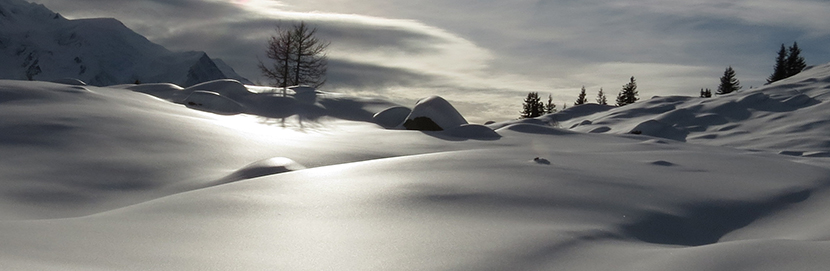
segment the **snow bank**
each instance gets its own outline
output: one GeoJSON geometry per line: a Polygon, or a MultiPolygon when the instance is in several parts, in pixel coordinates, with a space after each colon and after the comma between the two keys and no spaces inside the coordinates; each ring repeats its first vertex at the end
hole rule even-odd
{"type": "Polygon", "coordinates": [[[243,106],[238,103],[215,92],[205,91],[193,91],[183,102],[187,107],[224,115],[232,115],[241,113],[245,111],[243,106]]]}
{"type": "Polygon", "coordinates": [[[73,78],[63,78],[61,79],[53,80],[50,82],[56,83],[69,85],[80,86],[86,86],[87,84],[81,80],[73,78]]]}
{"type": "Polygon", "coordinates": [[[426,118],[437,124],[437,126],[444,130],[456,127],[468,123],[460,113],[446,100],[438,96],[429,96],[418,101],[410,114],[406,118],[406,122],[413,122],[420,118],[426,118]]]}
{"type": "Polygon", "coordinates": [[[501,136],[496,132],[492,129],[484,125],[476,124],[462,124],[462,125],[446,130],[443,134],[447,135],[460,138],[477,139],[497,139],[501,136]]]}
{"type": "Polygon", "coordinates": [[[228,183],[248,179],[299,170],[305,169],[305,167],[291,159],[283,157],[275,157],[262,160],[249,164],[242,168],[215,182],[207,184],[206,186],[210,186],[228,183]]]}

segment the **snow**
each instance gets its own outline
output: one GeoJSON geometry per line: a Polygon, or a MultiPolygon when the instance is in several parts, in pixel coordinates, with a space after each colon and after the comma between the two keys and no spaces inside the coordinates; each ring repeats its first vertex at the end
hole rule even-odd
{"type": "Polygon", "coordinates": [[[438,96],[431,96],[419,100],[405,120],[414,120],[419,117],[425,117],[430,119],[443,129],[450,129],[467,123],[463,116],[446,100],[438,96]]]}
{"type": "Polygon", "coordinates": [[[198,83],[223,78],[233,78],[246,83],[251,83],[237,74],[226,64],[219,60],[214,61],[203,52],[172,52],[129,29],[121,22],[112,18],[98,18],[70,20],[64,18],[41,5],[19,0],[1,0],[0,5],[0,56],[4,61],[0,62],[0,79],[10,79],[25,80],[30,79],[48,81],[70,78],[77,78],[91,85],[102,86],[117,84],[133,83],[137,80],[144,83],[159,82],[172,82],[180,85],[189,86],[198,83]]]}
{"type": "Polygon", "coordinates": [[[311,90],[280,94],[227,79],[184,88],[171,84],[122,85],[111,87],[82,86],[43,82],[0,80],[0,245],[0,262],[9,270],[571,270],[821,270],[830,264],[830,219],[826,211],[830,204],[829,123],[830,65],[823,65],[769,86],[706,99],[687,97],[656,97],[618,108],[593,105],[575,106],[558,113],[536,118],[484,125],[468,124],[449,102],[436,96],[421,100],[406,117],[427,116],[446,130],[435,132],[385,128],[401,119],[406,108],[384,100],[311,90]],[[223,115],[188,108],[187,101],[201,101],[202,107],[223,113],[234,104],[243,110],[237,114],[223,115]]]}
{"type": "Polygon", "coordinates": [[[830,104],[827,90],[830,86],[830,65],[819,65],[792,77],[761,88],[744,90],[714,98],[680,97],[654,97],[625,107],[611,108],[573,118],[571,110],[594,111],[597,105],[590,105],[593,109],[581,110],[582,106],[575,106],[556,114],[539,117],[541,121],[558,120],[560,126],[583,132],[622,134],[636,130],[648,135],[686,142],[790,153],[803,152],[830,152],[830,128],[827,124],[830,117],[830,104]]]}
{"type": "Polygon", "coordinates": [[[394,106],[383,110],[373,115],[372,121],[377,124],[385,128],[393,128],[401,126],[405,121],[409,115],[412,111],[411,109],[406,107],[400,106],[394,106]]]}
{"type": "Polygon", "coordinates": [[[194,91],[184,100],[184,104],[191,108],[197,109],[224,115],[232,115],[244,112],[244,107],[238,103],[215,92],[205,91],[194,91]]]}

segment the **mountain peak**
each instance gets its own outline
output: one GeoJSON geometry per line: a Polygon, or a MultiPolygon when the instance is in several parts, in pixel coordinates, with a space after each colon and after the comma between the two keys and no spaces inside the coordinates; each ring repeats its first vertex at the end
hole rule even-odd
{"type": "Polygon", "coordinates": [[[186,87],[198,83],[218,79],[231,78],[246,82],[250,82],[229,69],[220,69],[205,52],[172,52],[160,45],[154,43],[130,29],[115,18],[98,18],[69,20],[41,5],[19,0],[0,0],[0,55],[4,60],[0,65],[0,79],[33,80],[49,81],[64,78],[77,78],[90,84],[99,86],[132,83],[138,81],[148,83],[162,82],[178,84],[186,87]]]}

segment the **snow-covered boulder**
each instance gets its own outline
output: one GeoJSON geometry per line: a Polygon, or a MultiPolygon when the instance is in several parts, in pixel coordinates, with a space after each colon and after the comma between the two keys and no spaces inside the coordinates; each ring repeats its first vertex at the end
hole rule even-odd
{"type": "Polygon", "coordinates": [[[232,115],[242,113],[244,110],[243,106],[236,102],[215,92],[205,91],[193,91],[184,101],[184,103],[187,107],[206,111],[219,114],[232,115]]]}
{"type": "Polygon", "coordinates": [[[406,107],[400,106],[395,106],[383,110],[373,115],[372,122],[377,124],[385,128],[393,128],[402,125],[412,111],[412,110],[406,107]]]}
{"type": "Polygon", "coordinates": [[[249,90],[240,82],[236,80],[230,79],[220,79],[199,84],[189,87],[184,90],[187,92],[201,90],[214,92],[231,99],[236,100],[254,93],[249,90]]]}
{"type": "Polygon", "coordinates": [[[416,124],[425,122],[426,118],[444,130],[457,127],[464,124],[468,124],[465,118],[446,100],[438,96],[429,96],[418,101],[412,111],[407,117],[404,126],[408,129],[415,129],[410,127],[417,127],[417,125],[407,125],[406,123],[416,124]]]}

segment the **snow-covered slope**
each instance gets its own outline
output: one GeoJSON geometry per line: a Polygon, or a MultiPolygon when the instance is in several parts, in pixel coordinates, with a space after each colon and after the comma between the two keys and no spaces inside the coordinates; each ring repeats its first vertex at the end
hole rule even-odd
{"type": "Polygon", "coordinates": [[[742,90],[734,93],[707,98],[675,96],[669,97],[655,97],[622,107],[605,107],[593,104],[572,107],[562,112],[537,118],[542,122],[548,123],[556,119],[561,127],[583,132],[623,134],[632,132],[679,141],[778,152],[791,155],[820,156],[830,156],[830,85],[830,64],[813,67],[792,77],[759,88],[742,90]]]}
{"type": "Polygon", "coordinates": [[[145,83],[154,82],[168,82],[186,86],[217,79],[231,78],[250,83],[224,64],[220,67],[203,52],[171,52],[159,45],[155,44],[129,29],[117,20],[109,18],[68,20],[41,5],[29,3],[22,0],[0,0],[0,60],[0,78],[9,79],[50,81],[65,78],[76,78],[96,86],[130,83],[138,81],[145,83]]]}
{"type": "MultiPolygon", "coordinates": [[[[810,154],[825,151],[818,135],[826,114],[817,109],[826,103],[829,67],[823,66],[769,87],[710,99],[672,97],[658,98],[615,109],[591,105],[573,107],[556,115],[561,125],[595,132],[589,133],[551,127],[550,119],[542,118],[482,126],[461,125],[441,132],[386,129],[369,121],[399,119],[407,109],[388,102],[304,89],[275,94],[231,80],[213,81],[185,88],[170,84],[125,85],[107,88],[50,83],[0,80],[0,245],[0,261],[7,270],[780,270],[824,270],[830,263],[830,189],[830,157],[797,156],[745,149],[773,145],[810,154]],[[817,123],[770,132],[754,118],[780,125],[805,121],[817,123]],[[728,124],[747,132],[729,134],[728,124]],[[628,133],[641,128],[642,135],[628,133]]],[[[435,119],[458,117],[438,114],[435,119]]]]}

